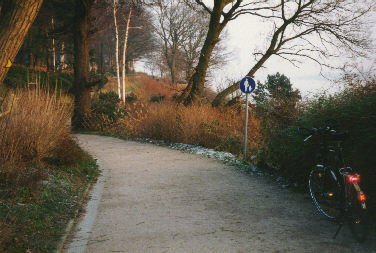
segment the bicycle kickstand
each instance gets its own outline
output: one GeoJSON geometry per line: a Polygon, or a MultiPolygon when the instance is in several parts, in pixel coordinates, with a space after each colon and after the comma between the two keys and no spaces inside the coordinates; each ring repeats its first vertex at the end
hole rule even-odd
{"type": "Polygon", "coordinates": [[[338,228],[336,232],[333,237],[333,239],[337,239],[336,238],[340,231],[343,225],[343,223],[340,223],[338,228]]]}

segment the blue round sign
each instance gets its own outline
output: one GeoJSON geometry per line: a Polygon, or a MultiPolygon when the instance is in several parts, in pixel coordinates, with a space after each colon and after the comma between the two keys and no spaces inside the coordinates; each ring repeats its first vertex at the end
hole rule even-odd
{"type": "Polygon", "coordinates": [[[256,84],[254,80],[250,77],[246,76],[248,77],[244,77],[240,82],[240,90],[244,93],[248,94],[252,93],[255,89],[256,88],[256,84]]]}

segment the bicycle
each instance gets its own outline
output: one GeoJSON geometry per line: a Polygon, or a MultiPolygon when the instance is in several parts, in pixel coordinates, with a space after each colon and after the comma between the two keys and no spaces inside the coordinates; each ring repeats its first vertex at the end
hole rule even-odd
{"type": "Polygon", "coordinates": [[[311,198],[318,211],[330,220],[340,224],[333,238],[336,238],[344,223],[348,224],[353,235],[358,242],[365,242],[368,233],[367,208],[366,203],[367,197],[361,189],[359,185],[361,177],[352,168],[344,166],[343,151],[341,144],[348,136],[348,132],[335,130],[326,123],[323,127],[310,129],[304,128],[298,128],[299,132],[305,131],[309,134],[303,141],[306,142],[314,137],[319,137],[320,147],[317,156],[319,163],[315,165],[309,175],[308,186],[311,198]]]}

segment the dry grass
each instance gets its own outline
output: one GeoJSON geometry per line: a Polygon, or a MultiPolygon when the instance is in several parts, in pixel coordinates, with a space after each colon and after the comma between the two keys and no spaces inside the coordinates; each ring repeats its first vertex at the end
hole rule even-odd
{"type": "MultiPolygon", "coordinates": [[[[195,144],[219,150],[228,151],[236,154],[240,154],[243,134],[243,114],[231,109],[225,109],[219,110],[207,105],[187,107],[171,103],[140,103],[128,104],[126,108],[128,116],[118,121],[116,125],[111,128],[105,130],[121,134],[137,137],[145,137],[173,142],[178,142],[191,144],[195,144]]],[[[249,120],[249,124],[248,147],[251,152],[249,155],[255,154],[260,141],[259,130],[259,121],[251,116],[249,120]]]]}
{"type": "MultiPolygon", "coordinates": [[[[133,92],[139,99],[145,101],[150,101],[151,96],[162,95],[166,96],[166,100],[171,100],[174,95],[180,93],[183,88],[184,87],[180,85],[175,87],[170,85],[151,78],[147,76],[126,76],[126,96],[133,92]]],[[[117,82],[116,78],[110,78],[109,81],[101,91],[102,92],[106,92],[113,91],[117,93],[117,82]]]]}
{"type": "Polygon", "coordinates": [[[0,141],[0,163],[1,167],[17,167],[28,164],[38,163],[43,159],[48,157],[56,146],[63,140],[69,137],[69,131],[67,123],[70,117],[70,110],[69,105],[63,103],[54,95],[39,89],[33,90],[16,90],[12,96],[8,96],[2,107],[3,111],[9,110],[9,113],[4,116],[0,117],[0,128],[1,132],[0,141]]]}
{"type": "Polygon", "coordinates": [[[172,86],[168,84],[164,83],[162,83],[149,77],[145,77],[140,80],[140,89],[138,89],[134,92],[138,95],[137,96],[146,101],[149,101],[152,96],[163,95],[166,97],[166,100],[171,100],[175,94],[181,93],[181,89],[176,86],[172,86]]]}
{"type": "MultiPolygon", "coordinates": [[[[96,115],[96,119],[91,119],[89,123],[91,129],[136,137],[144,137],[176,143],[182,143],[195,144],[223,151],[228,151],[235,154],[240,154],[243,140],[243,133],[244,115],[237,110],[228,108],[221,109],[213,108],[209,105],[193,106],[187,107],[173,103],[173,97],[181,92],[186,85],[181,85],[173,86],[151,78],[147,76],[129,76],[127,83],[127,90],[130,90],[138,98],[132,102],[127,102],[124,106],[127,115],[114,123],[107,119],[105,114],[104,116],[96,115]],[[163,102],[157,103],[150,103],[152,96],[164,96],[163,102]]],[[[256,154],[261,141],[260,136],[260,122],[251,114],[249,120],[248,142],[249,156],[256,154]]],[[[105,90],[116,90],[116,80],[114,79],[105,86],[105,90]]],[[[213,96],[213,91],[206,89],[205,92],[206,101],[210,101],[213,96]]]]}

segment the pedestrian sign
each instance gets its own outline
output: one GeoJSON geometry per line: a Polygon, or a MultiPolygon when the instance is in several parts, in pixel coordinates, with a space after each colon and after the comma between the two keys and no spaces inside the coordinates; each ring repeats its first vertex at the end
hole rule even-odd
{"type": "Polygon", "coordinates": [[[246,76],[248,77],[244,77],[240,82],[240,90],[244,93],[249,94],[253,92],[256,87],[256,84],[253,78],[246,76]]]}
{"type": "Polygon", "coordinates": [[[253,78],[246,76],[240,82],[239,86],[241,91],[246,94],[245,103],[245,114],[244,131],[243,150],[243,160],[246,160],[247,156],[247,138],[248,118],[248,100],[249,94],[253,92],[255,90],[256,86],[256,84],[253,78]]]}

